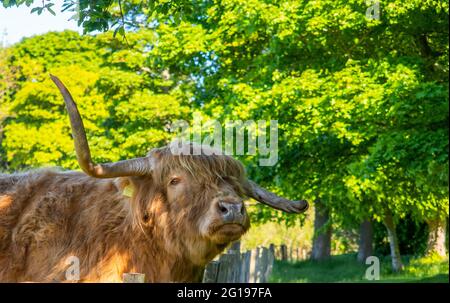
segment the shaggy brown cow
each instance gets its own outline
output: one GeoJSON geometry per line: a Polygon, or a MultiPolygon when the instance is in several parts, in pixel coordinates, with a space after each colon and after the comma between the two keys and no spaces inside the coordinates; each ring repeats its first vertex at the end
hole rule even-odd
{"type": "Polygon", "coordinates": [[[225,248],[231,242],[238,239],[251,226],[242,199],[249,197],[275,208],[288,212],[303,212],[308,206],[307,201],[289,201],[265,190],[246,178],[241,163],[228,156],[216,155],[174,155],[168,147],[153,149],[146,157],[105,164],[92,164],[89,148],[81,118],[69,92],[58,78],[51,76],[63,95],[69,113],[78,160],[82,169],[86,173],[45,169],[20,174],[0,175],[0,281],[65,281],[68,257],[76,256],[80,263],[80,281],[121,281],[123,272],[144,272],[148,282],[183,281],[200,281],[205,265],[225,248]]]}

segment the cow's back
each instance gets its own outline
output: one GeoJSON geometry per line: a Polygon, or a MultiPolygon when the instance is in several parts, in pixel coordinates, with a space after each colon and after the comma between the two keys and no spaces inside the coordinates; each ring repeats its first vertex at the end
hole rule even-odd
{"type": "Polygon", "coordinates": [[[88,254],[89,247],[100,247],[101,242],[109,233],[113,234],[115,228],[123,223],[126,213],[118,190],[113,180],[98,180],[77,172],[63,172],[52,170],[41,170],[24,174],[10,175],[0,175],[0,281],[22,281],[26,280],[43,281],[63,281],[67,261],[72,255],[82,259],[92,257],[92,252],[88,254]]]}

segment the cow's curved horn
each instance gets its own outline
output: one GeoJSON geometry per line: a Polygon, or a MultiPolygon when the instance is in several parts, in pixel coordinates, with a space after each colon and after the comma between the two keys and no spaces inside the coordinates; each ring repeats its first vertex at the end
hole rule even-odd
{"type": "Polygon", "coordinates": [[[153,163],[153,159],[149,157],[131,159],[112,163],[98,164],[94,164],[92,161],[89,147],[83,123],[76,105],[70,93],[63,83],[55,76],[49,75],[60,91],[64,99],[69,116],[74,140],[77,158],[80,166],[85,173],[93,177],[100,178],[112,178],[124,176],[140,176],[148,174],[152,171],[153,163]]]}
{"type": "Polygon", "coordinates": [[[301,213],[307,210],[309,206],[306,200],[293,201],[280,197],[273,193],[261,187],[253,181],[249,180],[246,183],[245,187],[246,195],[256,200],[273,208],[284,211],[288,213],[301,213]]]}

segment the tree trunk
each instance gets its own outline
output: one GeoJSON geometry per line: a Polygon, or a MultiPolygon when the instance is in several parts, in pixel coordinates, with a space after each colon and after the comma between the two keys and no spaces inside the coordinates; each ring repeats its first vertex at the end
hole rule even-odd
{"type": "Polygon", "coordinates": [[[358,251],[357,260],[364,263],[367,258],[373,254],[373,226],[371,221],[369,220],[364,220],[360,225],[359,242],[359,246],[358,251]]]}
{"type": "Polygon", "coordinates": [[[403,269],[403,265],[401,259],[398,240],[395,226],[393,218],[391,212],[387,212],[384,218],[384,223],[387,229],[389,242],[390,246],[391,255],[392,263],[392,268],[394,272],[398,272],[402,270],[403,269]]]}
{"type": "Polygon", "coordinates": [[[331,251],[331,226],[327,223],[329,223],[329,212],[325,205],[319,200],[316,200],[314,205],[315,207],[314,232],[313,246],[311,255],[311,259],[319,261],[324,260],[330,257],[331,251]]]}
{"type": "Polygon", "coordinates": [[[436,254],[440,256],[446,256],[446,221],[438,218],[436,219],[427,221],[429,231],[428,232],[427,255],[436,254]]]}

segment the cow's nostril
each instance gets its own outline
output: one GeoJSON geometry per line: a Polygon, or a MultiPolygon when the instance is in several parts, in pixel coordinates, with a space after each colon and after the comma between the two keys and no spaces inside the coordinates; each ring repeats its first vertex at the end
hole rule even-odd
{"type": "Polygon", "coordinates": [[[246,215],[246,211],[243,203],[238,201],[234,202],[234,201],[230,202],[226,201],[220,201],[217,205],[218,212],[219,212],[223,220],[227,223],[235,223],[240,224],[245,217],[246,215]]]}
{"type": "Polygon", "coordinates": [[[227,214],[228,212],[228,208],[221,203],[218,204],[219,211],[223,214],[227,214]]]}

